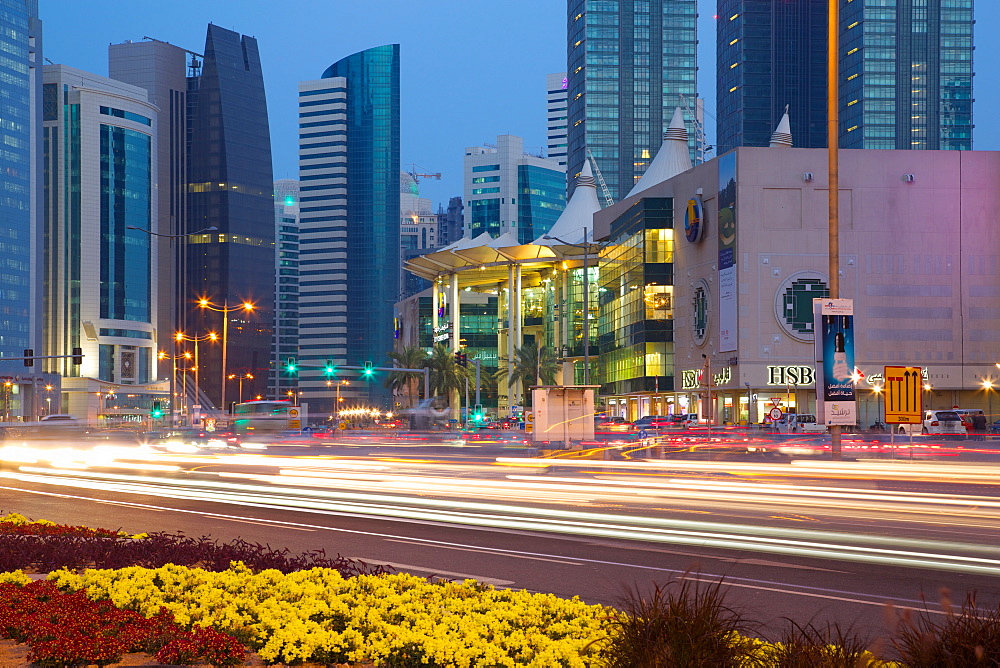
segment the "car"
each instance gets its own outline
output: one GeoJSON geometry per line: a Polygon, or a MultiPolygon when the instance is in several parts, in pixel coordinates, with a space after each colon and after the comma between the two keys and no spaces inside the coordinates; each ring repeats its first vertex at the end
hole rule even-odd
{"type": "Polygon", "coordinates": [[[658,431],[674,425],[669,417],[661,416],[645,416],[633,423],[634,429],[641,431],[658,431]]]}
{"type": "Polygon", "coordinates": [[[964,436],[968,435],[968,430],[963,422],[960,414],[954,409],[942,410],[932,410],[925,411],[922,432],[926,434],[951,435],[960,435],[964,436]]]}
{"type": "Polygon", "coordinates": [[[815,414],[798,414],[793,413],[784,415],[781,419],[773,424],[778,432],[791,434],[800,433],[825,433],[827,429],[826,425],[818,424],[815,414]]]}
{"type": "Polygon", "coordinates": [[[65,414],[53,414],[40,417],[40,422],[51,422],[72,423],[74,424],[78,422],[77,418],[71,415],[65,414]]]}
{"type": "Polygon", "coordinates": [[[623,417],[619,416],[613,416],[595,420],[595,431],[604,432],[626,432],[632,430],[633,425],[623,417]]]}

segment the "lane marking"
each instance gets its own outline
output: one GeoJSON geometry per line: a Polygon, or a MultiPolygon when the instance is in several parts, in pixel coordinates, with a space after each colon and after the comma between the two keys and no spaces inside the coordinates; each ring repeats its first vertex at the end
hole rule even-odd
{"type": "Polygon", "coordinates": [[[287,528],[302,531],[313,532],[317,529],[292,526],[287,526],[266,522],[241,519],[237,519],[232,517],[222,517],[222,519],[229,521],[275,528],[287,528]]]}
{"type": "Polygon", "coordinates": [[[427,547],[432,547],[436,549],[445,549],[449,550],[462,551],[524,559],[578,566],[584,565],[579,562],[532,556],[513,554],[491,548],[472,549],[468,548],[439,545],[433,545],[429,546],[418,540],[402,539],[394,539],[388,538],[384,541],[416,545],[423,545],[427,547]]]}
{"type": "Polygon", "coordinates": [[[403,572],[410,572],[414,571],[424,573],[428,573],[434,576],[447,576],[451,578],[466,580],[471,579],[491,585],[503,587],[514,584],[514,581],[499,579],[476,575],[446,571],[430,567],[385,562],[385,561],[373,558],[353,556],[347,558],[357,561],[361,561],[370,564],[382,564],[403,572]]]}

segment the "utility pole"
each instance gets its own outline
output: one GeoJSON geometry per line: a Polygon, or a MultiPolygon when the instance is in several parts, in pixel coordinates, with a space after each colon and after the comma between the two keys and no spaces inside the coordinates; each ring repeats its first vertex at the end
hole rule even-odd
{"type": "MultiPolygon", "coordinates": [[[[840,298],[839,271],[839,73],[840,0],[829,0],[828,35],[828,125],[827,129],[829,178],[828,206],[829,210],[828,239],[828,262],[830,299],[840,298]]],[[[841,425],[830,425],[832,460],[838,461],[842,459],[841,440],[841,425]]]]}

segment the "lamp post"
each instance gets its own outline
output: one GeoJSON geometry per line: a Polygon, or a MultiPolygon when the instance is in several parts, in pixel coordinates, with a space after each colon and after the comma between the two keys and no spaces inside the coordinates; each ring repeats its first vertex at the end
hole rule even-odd
{"type": "Polygon", "coordinates": [[[987,394],[988,400],[988,416],[987,423],[992,422],[992,391],[994,384],[992,380],[987,379],[982,382],[982,385],[987,394]]]}
{"type": "Polygon", "coordinates": [[[239,394],[238,395],[238,403],[242,403],[242,391],[243,383],[244,379],[251,380],[254,378],[253,374],[247,372],[242,375],[232,374],[231,373],[228,377],[229,380],[237,379],[238,381],[239,394]]]}
{"type": "MultiPolygon", "coordinates": [[[[181,332],[176,332],[174,338],[175,342],[193,342],[195,351],[194,358],[194,372],[196,400],[200,402],[200,372],[199,343],[203,341],[209,341],[214,342],[218,341],[218,334],[214,332],[210,332],[206,335],[202,336],[188,336],[181,332]]],[[[187,375],[185,372],[184,381],[184,385],[185,409],[187,404],[186,379],[187,375]]],[[[185,353],[186,358],[190,360],[189,353],[185,353]]]]}
{"type": "Polygon", "coordinates": [[[46,415],[51,415],[51,393],[53,389],[52,385],[45,385],[46,397],[46,405],[47,403],[46,411],[46,415]]]}
{"type": "Polygon", "coordinates": [[[873,386],[872,390],[875,395],[876,411],[876,423],[881,423],[880,416],[880,406],[879,404],[882,387],[877,385],[873,386]]]}
{"type": "Polygon", "coordinates": [[[226,379],[227,349],[229,312],[242,311],[246,313],[252,312],[255,308],[254,304],[248,301],[244,301],[240,306],[229,307],[227,297],[221,307],[212,303],[206,298],[201,298],[198,303],[200,308],[222,313],[223,317],[222,352],[222,376],[220,404],[220,409],[225,415],[228,411],[226,404],[226,379]]]}
{"type": "Polygon", "coordinates": [[[588,227],[583,227],[583,243],[581,244],[567,242],[560,238],[544,234],[543,239],[557,241],[564,245],[580,248],[584,249],[583,260],[583,323],[584,349],[584,385],[590,385],[590,348],[589,344],[590,338],[589,287],[589,257],[591,245],[601,248],[603,244],[592,244],[588,242],[588,227]]]}

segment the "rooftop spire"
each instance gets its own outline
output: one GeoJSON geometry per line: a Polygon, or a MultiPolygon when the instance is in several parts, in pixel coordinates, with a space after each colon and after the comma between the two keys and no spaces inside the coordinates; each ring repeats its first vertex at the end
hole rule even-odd
{"type": "Polygon", "coordinates": [[[584,164],[577,179],[577,186],[562,213],[546,234],[532,242],[537,245],[552,246],[562,243],[554,239],[546,239],[545,236],[558,237],[564,241],[572,244],[581,243],[584,239],[584,228],[590,230],[591,238],[593,233],[593,215],[602,209],[597,194],[596,183],[589,159],[585,159],[584,164]]]}
{"type": "Polygon", "coordinates": [[[790,131],[789,106],[786,105],[784,113],[771,137],[769,146],[773,148],[778,147],[793,147],[793,139],[790,131]]]}

